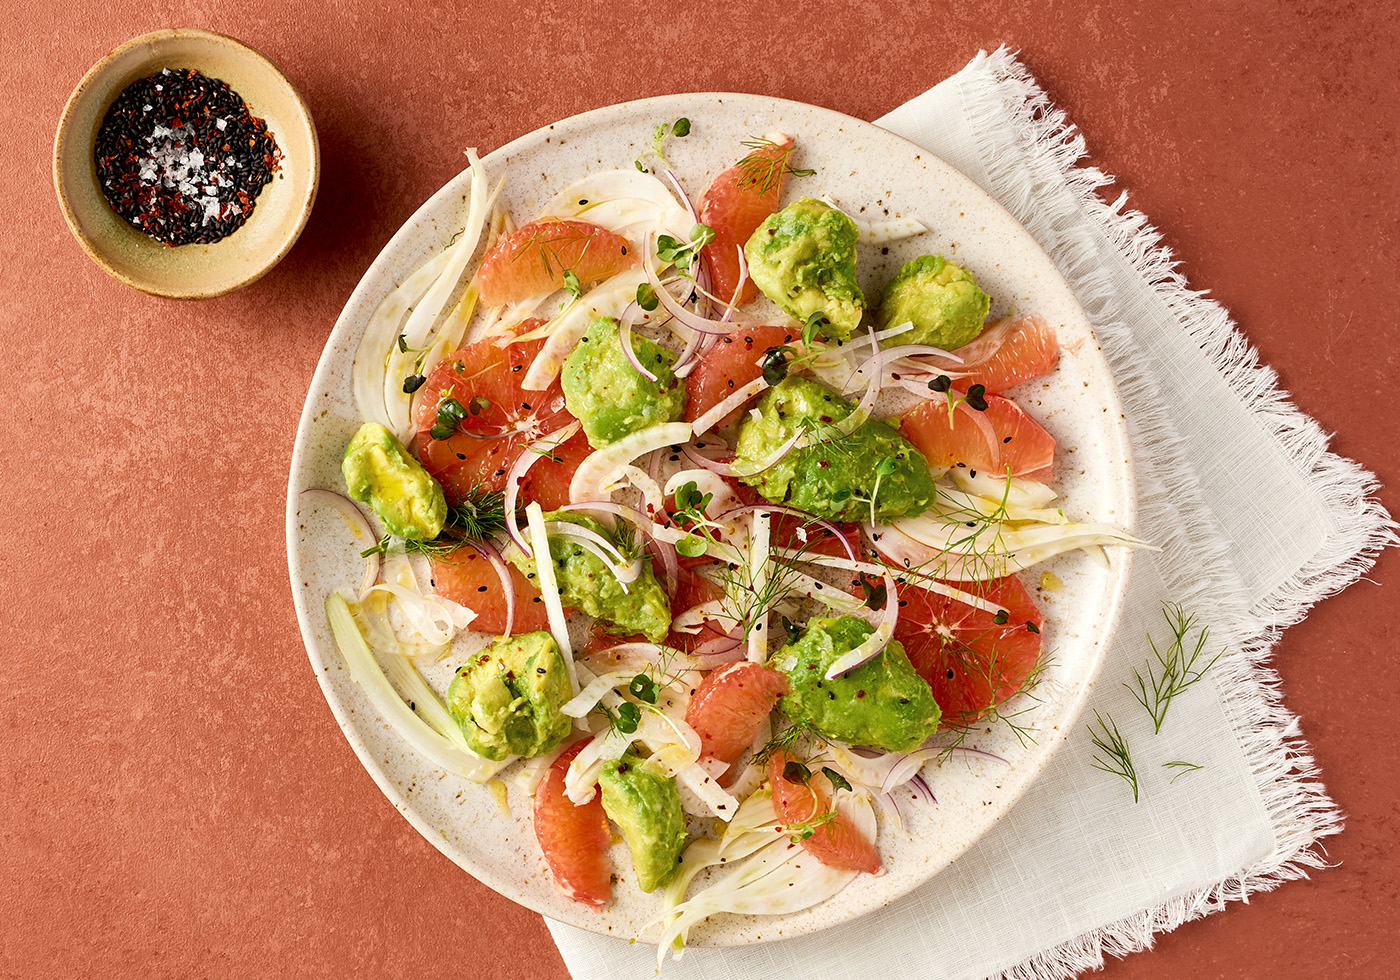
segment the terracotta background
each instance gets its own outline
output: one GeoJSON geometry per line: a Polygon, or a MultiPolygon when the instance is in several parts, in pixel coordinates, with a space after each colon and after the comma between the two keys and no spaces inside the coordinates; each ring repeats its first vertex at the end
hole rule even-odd
{"type": "MultiPolygon", "coordinates": [[[[9,1],[0,20],[0,493],[7,530],[0,561],[0,969],[3,977],[386,976],[566,976],[540,918],[492,894],[438,855],[383,799],[342,738],[308,668],[288,593],[283,524],[286,473],[301,402],[326,335],[359,276],[400,223],[462,165],[463,145],[491,149],[538,126],[583,110],[652,94],[715,89],[774,94],[874,119],[962,66],[978,49],[1010,44],[1084,132],[1094,157],[1165,234],[1191,282],[1226,305],[1302,407],[1337,435],[1332,446],[1378,473],[1386,506],[1400,514],[1400,403],[1396,401],[1400,250],[1400,31],[1389,2],[1220,4],[961,2],[933,3],[911,24],[900,3],[660,4],[644,9],[536,0],[529,5],[223,2],[23,4],[9,1]],[[201,26],[235,35],[268,53],[300,88],[314,112],[325,156],[320,199],[303,238],[275,271],[245,291],[199,304],[154,299],[121,286],[86,259],[61,219],[49,179],[53,131],[67,95],[90,64],[126,38],[163,26],[201,26]]],[[[1385,554],[1368,580],[1325,602],[1278,644],[1275,666],[1348,826],[1326,846],[1337,867],[1186,926],[1105,971],[1110,979],[1396,976],[1400,811],[1397,675],[1400,555],[1385,554]]]]}

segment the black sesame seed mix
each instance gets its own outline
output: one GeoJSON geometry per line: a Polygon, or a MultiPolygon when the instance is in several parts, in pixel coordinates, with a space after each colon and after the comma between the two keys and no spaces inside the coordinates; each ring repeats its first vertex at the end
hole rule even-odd
{"type": "Polygon", "coordinates": [[[254,210],[256,197],[279,168],[282,154],[263,120],[252,116],[244,100],[223,81],[206,77],[194,69],[168,69],[129,85],[109,108],[97,136],[94,155],[100,187],[114,212],[166,246],[215,243],[241,227],[254,210]]]}

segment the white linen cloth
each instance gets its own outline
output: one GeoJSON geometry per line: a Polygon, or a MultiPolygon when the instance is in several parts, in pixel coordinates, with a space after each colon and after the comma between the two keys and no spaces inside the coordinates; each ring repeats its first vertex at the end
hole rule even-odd
{"type": "MultiPolygon", "coordinates": [[[[875,122],[939,155],[989,191],[1031,231],[1074,287],[1111,361],[1130,422],[1140,492],[1140,536],[1164,548],[1137,554],[1125,615],[1085,716],[1030,792],[972,849],[929,883],[880,912],[816,935],[735,949],[693,948],[664,968],[671,980],[801,976],[808,980],[848,980],[852,976],[970,980],[992,976],[1056,980],[1102,964],[1103,957],[1149,946],[1154,935],[1326,863],[1314,844],[1341,829],[1340,813],[1321,787],[1295,720],[1279,703],[1275,674],[1264,661],[1279,630],[1302,618],[1310,604],[1359,578],[1382,546],[1396,543],[1396,525],[1369,496],[1375,482],[1355,464],[1327,452],[1321,428],[1290,406],[1220,306],[1187,289],[1144,218],[1093,193],[1110,179],[1076,163],[1085,153],[1082,139],[1010,52],[981,53],[961,72],[875,122]],[[1122,684],[1146,666],[1147,632],[1159,641],[1170,635],[1161,616],[1163,602],[1179,603],[1210,627],[1210,650],[1228,649],[1205,679],[1175,699],[1160,733],[1122,684]],[[1141,783],[1142,801],[1135,804],[1126,781],[1096,769],[1088,725],[1095,709],[1114,720],[1128,740],[1141,783]],[[1162,764],[1183,759],[1203,767],[1186,773],[1162,764]],[[1229,455],[1231,466],[1197,465],[1229,455]]],[[[574,980],[627,980],[654,976],[656,949],[547,922],[574,980]]]]}

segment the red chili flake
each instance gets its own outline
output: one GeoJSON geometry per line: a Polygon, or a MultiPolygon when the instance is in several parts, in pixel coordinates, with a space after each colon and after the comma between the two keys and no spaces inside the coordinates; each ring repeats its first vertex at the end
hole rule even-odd
{"type": "Polygon", "coordinates": [[[95,141],[94,158],[99,184],[115,213],[166,245],[207,244],[218,241],[240,228],[254,209],[256,197],[280,167],[282,154],[264,121],[252,116],[246,103],[227,84],[190,69],[168,69],[130,84],[109,107],[95,141]]]}

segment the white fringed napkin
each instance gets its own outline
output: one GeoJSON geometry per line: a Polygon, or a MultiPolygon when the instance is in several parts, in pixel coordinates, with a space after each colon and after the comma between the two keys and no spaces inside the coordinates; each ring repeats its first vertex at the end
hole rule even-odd
{"type": "MultiPolygon", "coordinates": [[[[800,976],[808,980],[848,980],[853,976],[971,980],[992,976],[1057,980],[1151,944],[1152,936],[1324,864],[1315,842],[1340,830],[1340,814],[1321,786],[1294,718],[1281,706],[1267,654],[1279,631],[1302,618],[1311,604],[1359,578],[1382,546],[1396,543],[1396,526],[1373,499],[1374,480],[1354,463],[1327,452],[1325,433],[1291,405],[1220,306],[1189,290],[1143,217],[1094,193],[1111,179],[1079,164],[1084,141],[1012,55],[1004,50],[978,57],[956,75],[875,122],[939,155],[979,183],[1022,222],[1057,263],[1084,306],[1111,361],[1131,426],[1140,496],[1140,535],[1164,550],[1137,555],[1123,621],[1085,717],[1112,716],[1131,746],[1143,793],[1136,805],[1125,781],[1093,768],[1094,748],[1083,720],[1033,788],[976,846],[930,883],[879,913],[814,936],[736,949],[692,949],[663,971],[672,980],[800,976]],[[1180,603],[1210,627],[1211,650],[1228,650],[1204,680],[1176,698],[1160,735],[1122,684],[1146,664],[1147,636],[1166,637],[1162,603],[1180,603]],[[1162,767],[1174,759],[1202,766],[1190,772],[1162,767]],[[1198,465],[1228,455],[1231,466],[1198,465]]],[[[575,980],[652,978],[656,951],[550,921],[548,925],[575,980]]]]}

